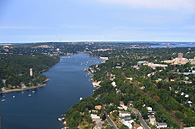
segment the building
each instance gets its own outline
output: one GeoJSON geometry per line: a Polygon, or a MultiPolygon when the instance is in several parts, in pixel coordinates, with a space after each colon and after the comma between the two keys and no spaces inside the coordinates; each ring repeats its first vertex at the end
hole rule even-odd
{"type": "Polygon", "coordinates": [[[111,84],[114,88],[115,87],[117,86],[116,83],[116,82],[112,82],[111,84]]]}
{"type": "Polygon", "coordinates": [[[126,118],[131,117],[131,113],[130,112],[120,111],[119,112],[119,117],[123,117],[126,118]]]}
{"type": "Polygon", "coordinates": [[[134,129],[142,129],[144,128],[139,125],[139,124],[135,124],[134,127],[134,129]]]}
{"type": "Polygon", "coordinates": [[[21,84],[21,88],[24,89],[26,88],[25,84],[21,84]]]}
{"type": "Polygon", "coordinates": [[[120,106],[124,106],[124,102],[122,101],[120,101],[120,106]]]}
{"type": "Polygon", "coordinates": [[[178,58],[182,59],[183,57],[183,53],[179,52],[181,53],[178,53],[178,58]]]}
{"type": "Polygon", "coordinates": [[[156,124],[156,120],[155,116],[149,116],[150,123],[151,125],[155,125],[156,124]]]}
{"type": "Polygon", "coordinates": [[[190,61],[186,58],[183,58],[183,53],[178,53],[178,57],[172,60],[166,60],[162,62],[169,63],[170,63],[174,65],[183,65],[189,62],[190,61]]]}
{"type": "Polygon", "coordinates": [[[94,121],[100,120],[100,116],[98,116],[95,114],[91,114],[91,118],[93,122],[94,121]]]}
{"type": "Polygon", "coordinates": [[[109,60],[109,58],[107,57],[100,57],[100,59],[105,60],[109,60]]]}
{"type": "Polygon", "coordinates": [[[97,110],[101,110],[102,106],[100,105],[96,105],[98,106],[95,106],[96,111],[97,110]]]}
{"type": "Polygon", "coordinates": [[[30,70],[30,76],[33,76],[33,72],[31,67],[30,70]]]}
{"type": "Polygon", "coordinates": [[[157,128],[167,128],[167,124],[165,123],[158,123],[157,126],[157,128]]]}

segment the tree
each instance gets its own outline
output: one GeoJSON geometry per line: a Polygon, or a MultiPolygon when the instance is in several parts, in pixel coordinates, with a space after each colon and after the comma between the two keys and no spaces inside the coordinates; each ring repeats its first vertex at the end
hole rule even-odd
{"type": "Polygon", "coordinates": [[[148,110],[145,108],[144,107],[141,111],[142,116],[144,119],[148,119],[148,110]]]}
{"type": "Polygon", "coordinates": [[[119,128],[122,129],[130,129],[125,125],[124,124],[119,128]]]}

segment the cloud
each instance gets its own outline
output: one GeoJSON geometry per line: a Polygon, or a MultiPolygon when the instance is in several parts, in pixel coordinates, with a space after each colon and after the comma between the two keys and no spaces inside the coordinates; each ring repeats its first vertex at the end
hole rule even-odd
{"type": "Polygon", "coordinates": [[[117,4],[119,4],[129,6],[135,8],[143,8],[160,9],[186,9],[195,10],[195,0],[96,0],[104,3],[117,4]]]}
{"type": "Polygon", "coordinates": [[[60,25],[60,27],[71,29],[94,29],[98,27],[95,26],[89,26],[75,25],[60,25]]]}
{"type": "Polygon", "coordinates": [[[30,26],[0,26],[1,31],[3,29],[7,30],[5,29],[46,29],[44,27],[40,27],[30,26]]]}
{"type": "Polygon", "coordinates": [[[134,28],[130,27],[118,26],[117,27],[113,27],[113,29],[122,30],[166,30],[171,28],[156,27],[132,27],[134,28]]]}

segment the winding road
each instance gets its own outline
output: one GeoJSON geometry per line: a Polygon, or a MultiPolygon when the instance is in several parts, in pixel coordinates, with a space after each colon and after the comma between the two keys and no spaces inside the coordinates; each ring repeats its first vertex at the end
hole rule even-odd
{"type": "Polygon", "coordinates": [[[105,115],[107,120],[111,126],[112,126],[116,129],[118,129],[116,125],[114,123],[110,118],[106,111],[105,110],[105,115]]]}
{"type": "Polygon", "coordinates": [[[131,110],[134,114],[139,116],[139,120],[145,129],[150,129],[150,128],[146,123],[143,118],[141,114],[137,109],[133,108],[129,108],[127,109],[131,110]]]}

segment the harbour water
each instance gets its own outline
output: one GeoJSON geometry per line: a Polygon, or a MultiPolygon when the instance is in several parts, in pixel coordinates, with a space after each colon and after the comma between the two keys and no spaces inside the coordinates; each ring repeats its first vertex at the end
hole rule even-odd
{"type": "Polygon", "coordinates": [[[170,48],[175,47],[195,47],[195,44],[182,44],[178,45],[152,45],[149,47],[154,48],[160,48],[167,47],[165,48],[172,47],[170,48]]]}
{"type": "Polygon", "coordinates": [[[0,115],[2,119],[2,128],[5,129],[59,129],[64,126],[59,122],[57,118],[61,116],[67,110],[79,101],[80,97],[84,98],[88,97],[92,95],[94,89],[90,80],[92,76],[83,70],[86,69],[91,65],[100,63],[103,61],[100,59],[95,57],[91,57],[86,54],[77,54],[77,55],[61,57],[60,62],[43,74],[47,76],[50,80],[47,84],[47,86],[33,90],[26,91],[22,92],[15,92],[1,95],[0,100],[5,99],[5,102],[0,101],[0,115]]]}

